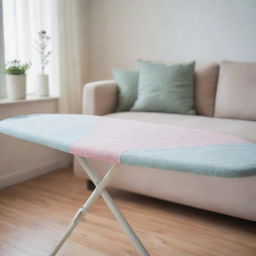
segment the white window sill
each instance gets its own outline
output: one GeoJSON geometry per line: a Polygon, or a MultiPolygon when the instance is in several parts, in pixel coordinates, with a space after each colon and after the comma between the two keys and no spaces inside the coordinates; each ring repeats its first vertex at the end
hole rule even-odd
{"type": "Polygon", "coordinates": [[[17,100],[10,99],[6,98],[0,98],[0,106],[4,105],[15,104],[20,104],[33,103],[39,101],[48,101],[57,100],[58,98],[59,97],[50,96],[42,97],[32,94],[28,94],[25,99],[17,100]]]}
{"type": "Polygon", "coordinates": [[[1,99],[0,100],[0,120],[16,116],[32,114],[45,113],[58,113],[58,97],[41,97],[34,95],[27,95],[26,99],[19,100],[1,99]]]}

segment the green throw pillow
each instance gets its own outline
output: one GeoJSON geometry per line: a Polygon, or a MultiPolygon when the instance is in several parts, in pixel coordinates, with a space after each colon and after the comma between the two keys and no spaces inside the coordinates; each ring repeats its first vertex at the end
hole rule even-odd
{"type": "Polygon", "coordinates": [[[140,72],[138,88],[138,95],[134,105],[131,109],[133,111],[142,111],[163,112],[183,114],[195,114],[193,107],[193,82],[195,61],[187,64],[177,64],[171,65],[157,64],[150,62],[139,60],[140,72]]]}
{"type": "Polygon", "coordinates": [[[118,102],[116,111],[118,112],[123,111],[128,111],[133,106],[135,101],[137,97],[138,80],[139,76],[139,72],[137,71],[129,71],[113,68],[112,71],[115,80],[118,86],[119,91],[118,96],[118,102]]]}

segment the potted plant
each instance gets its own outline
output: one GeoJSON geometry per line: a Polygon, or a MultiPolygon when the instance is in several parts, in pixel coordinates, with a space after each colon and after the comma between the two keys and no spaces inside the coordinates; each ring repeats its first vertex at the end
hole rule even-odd
{"type": "Polygon", "coordinates": [[[48,45],[50,38],[47,34],[46,31],[43,30],[38,33],[38,40],[36,41],[37,49],[40,55],[41,73],[37,75],[37,88],[36,90],[38,95],[41,96],[48,96],[49,94],[49,79],[47,74],[45,74],[45,69],[47,65],[49,62],[49,60],[48,60],[51,53],[51,52],[47,50],[48,45]]]}
{"type": "Polygon", "coordinates": [[[13,99],[24,99],[26,96],[26,71],[30,68],[31,64],[30,63],[26,63],[22,64],[19,60],[14,60],[12,61],[7,63],[2,70],[5,75],[6,73],[6,78],[7,94],[8,98],[13,99]]]}

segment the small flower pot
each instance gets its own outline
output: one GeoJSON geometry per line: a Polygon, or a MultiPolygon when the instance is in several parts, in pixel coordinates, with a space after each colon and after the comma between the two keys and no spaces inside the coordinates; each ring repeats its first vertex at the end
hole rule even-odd
{"type": "Polygon", "coordinates": [[[7,95],[9,99],[25,99],[26,97],[26,75],[7,75],[6,77],[7,95]]]}
{"type": "Polygon", "coordinates": [[[48,75],[44,74],[38,74],[36,78],[36,92],[38,96],[49,96],[49,82],[48,82],[49,80],[48,75]]]}

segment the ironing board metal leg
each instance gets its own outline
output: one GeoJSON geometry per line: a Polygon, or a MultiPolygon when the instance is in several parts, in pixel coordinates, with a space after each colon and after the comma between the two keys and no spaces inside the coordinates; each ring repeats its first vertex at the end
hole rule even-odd
{"type": "MultiPolygon", "coordinates": [[[[123,229],[127,234],[134,246],[140,254],[142,256],[149,256],[149,254],[136,234],[132,229],[131,227],[119,209],[116,205],[111,197],[107,191],[108,190],[104,190],[101,195],[104,200],[123,229]]],[[[100,180],[98,176],[90,166],[85,158],[78,157],[78,159],[85,172],[87,173],[90,178],[96,186],[97,188],[97,184],[101,181],[100,180]]]]}
{"type": "Polygon", "coordinates": [[[117,172],[117,168],[113,168],[116,166],[114,165],[113,165],[101,181],[98,181],[95,189],[90,196],[83,206],[79,209],[66,230],[62,237],[59,241],[50,255],[50,256],[54,256],[59,250],[63,244],[72,232],[79,222],[83,217],[86,212],[97,198],[101,195],[102,191],[104,191],[105,187],[109,184],[117,172]]]}

